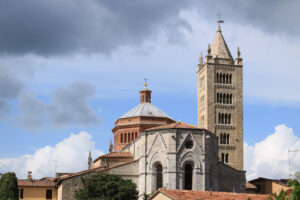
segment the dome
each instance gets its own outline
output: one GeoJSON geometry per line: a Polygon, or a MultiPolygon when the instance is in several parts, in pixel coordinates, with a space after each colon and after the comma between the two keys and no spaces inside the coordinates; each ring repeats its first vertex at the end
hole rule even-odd
{"type": "Polygon", "coordinates": [[[145,102],[138,105],[122,116],[119,118],[125,118],[141,116],[156,117],[160,117],[172,119],[170,117],[155,106],[150,103],[146,102],[145,102]]]}

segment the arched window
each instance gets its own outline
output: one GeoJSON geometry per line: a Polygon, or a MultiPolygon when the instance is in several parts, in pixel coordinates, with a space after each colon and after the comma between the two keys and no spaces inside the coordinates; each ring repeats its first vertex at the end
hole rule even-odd
{"type": "Polygon", "coordinates": [[[221,122],[221,113],[219,113],[218,123],[221,124],[222,120],[221,122]]]}
{"type": "Polygon", "coordinates": [[[227,124],[228,120],[228,116],[229,115],[225,114],[225,124],[227,124]]]}
{"type": "Polygon", "coordinates": [[[222,153],[221,158],[222,163],[224,163],[224,158],[225,160],[224,156],[225,158],[224,153],[222,153]]]}
{"type": "Polygon", "coordinates": [[[226,81],[225,81],[227,85],[229,82],[229,77],[227,73],[226,75],[226,81]]]}
{"type": "Polygon", "coordinates": [[[188,164],[185,165],[184,169],[185,173],[184,180],[185,184],[184,182],[184,189],[187,190],[192,190],[193,176],[193,169],[192,165],[188,163],[188,164]]]}
{"type": "Polygon", "coordinates": [[[121,132],[120,143],[123,143],[123,134],[121,132]]]}
{"type": "Polygon", "coordinates": [[[163,175],[162,171],[163,173],[163,168],[161,164],[157,164],[156,167],[156,190],[158,190],[158,189],[163,187],[163,175]]]}
{"type": "Polygon", "coordinates": [[[131,135],[131,139],[134,140],[134,133],[132,131],[131,135]]]}
{"type": "Polygon", "coordinates": [[[223,144],[226,144],[226,134],[223,134],[223,144]]]}
{"type": "Polygon", "coordinates": [[[231,114],[229,114],[228,117],[228,124],[231,124],[231,114]]]}
{"type": "Polygon", "coordinates": [[[224,92],[223,97],[223,102],[221,103],[225,104],[226,102],[226,94],[224,92]]]}
{"type": "Polygon", "coordinates": [[[224,79],[226,79],[226,75],[224,73],[223,76],[223,83],[224,85],[226,80],[224,79]]]}
{"type": "Polygon", "coordinates": [[[227,143],[228,145],[229,143],[230,134],[227,134],[227,141],[226,139],[227,143]]]}
{"type": "Polygon", "coordinates": [[[223,144],[223,134],[221,132],[220,137],[220,144],[223,144]]]}
{"type": "Polygon", "coordinates": [[[221,124],[224,124],[224,121],[225,117],[223,113],[221,119],[221,124]]]}
{"type": "Polygon", "coordinates": [[[128,134],[128,142],[130,142],[131,136],[130,138],[130,133],[126,133],[128,134]]]}
{"type": "Polygon", "coordinates": [[[219,83],[222,83],[223,82],[223,78],[222,74],[219,74],[219,83]]]}
{"type": "Polygon", "coordinates": [[[229,94],[227,94],[226,99],[226,104],[229,104],[230,102],[229,98],[230,98],[229,94]]]}
{"type": "Polygon", "coordinates": [[[229,103],[232,104],[232,94],[230,94],[229,103]]]}
{"type": "Polygon", "coordinates": [[[229,80],[229,84],[232,84],[232,75],[230,73],[229,80]]]}
{"type": "Polygon", "coordinates": [[[217,83],[221,82],[219,80],[219,73],[217,73],[217,77],[216,80],[217,78],[217,83]]]}
{"type": "Polygon", "coordinates": [[[225,158],[225,163],[228,163],[229,156],[228,153],[226,153],[225,158]]]}
{"type": "Polygon", "coordinates": [[[127,133],[124,133],[124,143],[127,143],[127,133]]]}
{"type": "Polygon", "coordinates": [[[135,132],[135,138],[137,138],[137,132],[135,132]]]}
{"type": "Polygon", "coordinates": [[[217,93],[217,102],[218,104],[220,99],[219,98],[219,93],[217,93]]]}

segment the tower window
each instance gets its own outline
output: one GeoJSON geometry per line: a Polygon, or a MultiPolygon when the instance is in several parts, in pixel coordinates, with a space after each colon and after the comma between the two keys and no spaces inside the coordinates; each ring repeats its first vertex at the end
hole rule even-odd
{"type": "Polygon", "coordinates": [[[200,104],[202,108],[205,104],[205,96],[203,96],[205,95],[201,96],[200,104]]]}
{"type": "Polygon", "coordinates": [[[225,158],[225,163],[228,163],[229,157],[228,153],[226,153],[225,158]]]}
{"type": "Polygon", "coordinates": [[[200,79],[200,88],[204,88],[205,86],[204,77],[203,75],[200,79]]]}
{"type": "Polygon", "coordinates": [[[123,143],[123,134],[121,132],[120,143],[123,143]]]}
{"type": "Polygon", "coordinates": [[[221,158],[222,163],[224,163],[225,159],[225,157],[224,153],[222,153],[221,158]]]}
{"type": "Polygon", "coordinates": [[[204,125],[204,116],[201,116],[200,122],[200,126],[203,127],[204,125]]]}
{"type": "Polygon", "coordinates": [[[137,138],[137,132],[135,132],[135,138],[137,138]]]}

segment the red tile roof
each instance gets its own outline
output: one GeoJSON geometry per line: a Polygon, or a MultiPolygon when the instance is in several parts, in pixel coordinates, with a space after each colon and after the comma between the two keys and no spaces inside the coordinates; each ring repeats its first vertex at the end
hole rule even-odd
{"type": "Polygon", "coordinates": [[[169,129],[198,129],[202,130],[202,128],[200,128],[197,126],[189,124],[179,121],[179,122],[172,123],[168,124],[155,127],[147,129],[146,130],[146,131],[153,130],[169,129]]]}
{"type": "Polygon", "coordinates": [[[100,156],[102,158],[110,158],[115,157],[113,158],[126,157],[132,157],[132,156],[131,152],[125,152],[121,151],[119,152],[114,152],[110,153],[100,156]]]}
{"type": "Polygon", "coordinates": [[[18,181],[18,186],[21,187],[55,187],[55,183],[53,181],[37,180],[20,179],[18,181]]]}
{"type": "Polygon", "coordinates": [[[147,200],[152,200],[157,194],[161,193],[173,200],[246,200],[250,199],[261,200],[268,200],[269,195],[253,194],[240,193],[220,192],[199,191],[183,190],[159,189],[161,190],[158,191],[147,200]]]}
{"type": "Polygon", "coordinates": [[[131,152],[126,152],[120,151],[122,152],[114,152],[102,155],[97,158],[93,161],[94,163],[100,159],[103,158],[115,158],[128,157],[132,157],[132,156],[131,152]]]}

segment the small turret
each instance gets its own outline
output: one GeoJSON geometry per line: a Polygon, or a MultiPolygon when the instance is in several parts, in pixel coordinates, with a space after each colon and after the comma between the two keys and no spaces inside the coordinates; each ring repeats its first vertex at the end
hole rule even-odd
{"type": "Polygon", "coordinates": [[[239,47],[237,47],[237,58],[235,60],[235,64],[238,65],[242,65],[242,61],[241,54],[239,47]]]}
{"type": "Polygon", "coordinates": [[[112,153],[113,151],[112,139],[110,139],[109,149],[109,153],[112,153]]]}
{"type": "Polygon", "coordinates": [[[203,57],[202,52],[201,52],[199,60],[199,64],[202,65],[203,65],[203,57]]]}
{"type": "Polygon", "coordinates": [[[89,151],[88,162],[88,169],[91,169],[92,167],[92,160],[91,151],[89,151]]]}
{"type": "Polygon", "coordinates": [[[211,48],[210,43],[208,44],[207,55],[211,55],[211,48]]]}

